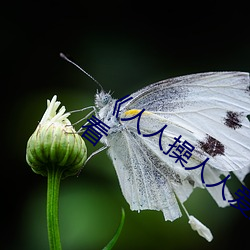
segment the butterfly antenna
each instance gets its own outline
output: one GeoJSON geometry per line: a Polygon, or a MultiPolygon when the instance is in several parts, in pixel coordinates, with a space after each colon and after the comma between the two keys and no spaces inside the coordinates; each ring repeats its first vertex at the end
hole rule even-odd
{"type": "Polygon", "coordinates": [[[60,57],[72,64],[85,74],[90,78],[96,83],[98,84],[98,85],[101,89],[102,91],[103,89],[102,85],[97,81],[97,80],[84,70],[78,65],[71,60],[65,55],[62,53],[60,53],[60,57]]]}

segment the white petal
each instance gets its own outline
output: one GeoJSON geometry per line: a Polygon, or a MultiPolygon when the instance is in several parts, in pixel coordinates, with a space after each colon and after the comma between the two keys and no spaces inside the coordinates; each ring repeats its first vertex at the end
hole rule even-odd
{"type": "Polygon", "coordinates": [[[51,118],[51,113],[52,115],[53,110],[57,97],[58,96],[54,95],[51,101],[51,103],[48,99],[47,102],[47,108],[40,122],[41,123],[43,123],[47,121],[51,118]]]}
{"type": "Polygon", "coordinates": [[[47,122],[59,122],[63,124],[70,125],[71,125],[70,121],[66,118],[71,114],[69,113],[65,113],[66,111],[66,109],[63,105],[60,109],[57,114],[57,109],[58,109],[61,103],[60,101],[57,101],[57,97],[58,96],[54,95],[51,101],[47,100],[47,108],[40,122],[40,124],[43,124],[47,122]]]}
{"type": "Polygon", "coordinates": [[[193,216],[191,216],[193,215],[189,216],[189,224],[190,224],[192,229],[198,232],[199,235],[203,237],[209,242],[213,239],[213,236],[210,230],[198,220],[193,216]]]}

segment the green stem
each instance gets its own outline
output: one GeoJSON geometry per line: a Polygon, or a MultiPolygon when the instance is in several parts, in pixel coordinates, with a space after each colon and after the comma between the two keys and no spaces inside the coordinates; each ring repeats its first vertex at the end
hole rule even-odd
{"type": "Polygon", "coordinates": [[[47,194],[47,222],[48,236],[50,248],[50,250],[61,250],[60,234],[59,229],[59,214],[58,210],[59,206],[58,207],[59,199],[59,194],[60,182],[62,173],[61,169],[57,167],[52,167],[54,168],[48,168],[48,173],[47,194]]]}

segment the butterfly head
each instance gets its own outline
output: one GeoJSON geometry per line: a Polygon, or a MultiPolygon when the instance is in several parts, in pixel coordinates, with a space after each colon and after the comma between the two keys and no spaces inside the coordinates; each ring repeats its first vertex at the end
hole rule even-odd
{"type": "Polygon", "coordinates": [[[109,93],[107,93],[102,90],[99,92],[98,90],[95,96],[95,105],[97,109],[101,109],[109,104],[112,100],[111,94],[109,93]]]}

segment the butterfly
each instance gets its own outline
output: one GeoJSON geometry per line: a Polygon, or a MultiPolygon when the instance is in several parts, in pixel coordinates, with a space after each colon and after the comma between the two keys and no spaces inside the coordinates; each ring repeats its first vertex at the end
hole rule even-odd
{"type": "MultiPolygon", "coordinates": [[[[227,176],[229,172],[233,172],[241,182],[250,170],[250,123],[247,117],[250,112],[250,95],[249,74],[241,72],[211,72],[188,75],[164,80],[145,87],[130,95],[130,99],[120,107],[118,116],[114,116],[113,111],[118,102],[109,94],[102,90],[95,95],[96,116],[110,127],[107,135],[100,140],[106,147],[115,168],[123,194],[130,206],[131,210],[161,210],[166,220],[172,221],[182,216],[177,199],[182,205],[196,187],[205,188],[201,178],[201,173],[206,183],[219,183],[222,175],[227,176]],[[167,156],[166,152],[171,144],[172,146],[179,135],[190,145],[194,148],[190,157],[186,163],[185,168],[180,164],[176,164],[176,158],[167,156]],[[206,166],[202,174],[200,169],[186,170],[204,162],[207,158],[206,166]],[[131,119],[131,117],[138,115],[142,110],[146,110],[136,119],[131,119]],[[165,126],[164,130],[157,134],[155,134],[165,126]],[[162,151],[158,145],[161,144],[162,151]]],[[[223,191],[226,199],[222,199],[222,186],[215,186],[210,188],[205,187],[220,207],[224,207],[229,205],[227,200],[233,199],[227,187],[223,191]]]]}
{"type": "Polygon", "coordinates": [[[181,216],[180,204],[188,216],[191,227],[210,242],[213,237],[209,229],[194,217],[188,213],[183,203],[187,200],[196,187],[205,188],[220,207],[226,207],[233,198],[225,183],[229,179],[231,171],[243,184],[244,177],[250,172],[250,121],[249,117],[250,111],[250,91],[249,74],[242,72],[215,72],[201,73],[172,78],[154,83],[118,100],[113,98],[110,93],[105,92],[100,84],[92,77],[78,66],[63,55],[62,57],[76,66],[100,85],[101,89],[95,96],[95,118],[104,124],[110,129],[105,132],[106,136],[99,137],[113,163],[118,177],[122,192],[131,209],[139,211],[148,209],[162,211],[165,219],[173,221],[181,216]],[[221,176],[226,176],[222,181],[221,176]]]}

